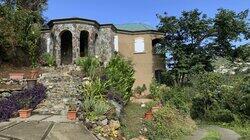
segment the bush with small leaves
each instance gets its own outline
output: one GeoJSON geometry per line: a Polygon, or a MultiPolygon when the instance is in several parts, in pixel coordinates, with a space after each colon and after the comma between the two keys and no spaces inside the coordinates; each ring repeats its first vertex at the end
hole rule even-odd
{"type": "Polygon", "coordinates": [[[130,61],[126,60],[119,55],[114,55],[116,56],[113,56],[107,65],[107,66],[105,69],[105,75],[106,75],[108,80],[107,81],[108,87],[109,85],[108,89],[118,91],[115,93],[121,94],[119,95],[124,101],[124,103],[127,103],[132,95],[132,88],[135,80],[134,77],[134,72],[135,72],[132,65],[130,61]]]}
{"type": "Polygon", "coordinates": [[[145,121],[145,125],[147,129],[146,134],[150,140],[170,139],[176,139],[184,135],[188,135],[192,133],[196,128],[196,125],[194,121],[187,115],[185,115],[181,113],[174,107],[172,105],[166,104],[165,106],[156,112],[154,114],[154,119],[149,121],[145,121]]]}
{"type": "Polygon", "coordinates": [[[90,57],[86,57],[80,58],[76,60],[76,64],[81,67],[81,68],[85,75],[91,78],[94,79],[97,77],[100,77],[101,75],[100,76],[101,68],[102,68],[101,65],[100,61],[97,58],[89,56],[90,57]]]}
{"type": "Polygon", "coordinates": [[[230,122],[234,120],[235,116],[240,116],[240,118],[245,119],[249,118],[250,114],[249,112],[250,108],[249,99],[250,95],[248,91],[250,83],[249,76],[247,75],[230,75],[215,73],[206,73],[201,75],[197,75],[193,80],[194,85],[192,89],[193,89],[194,96],[192,100],[191,114],[192,118],[197,119],[212,121],[230,122]]]}
{"type": "Polygon", "coordinates": [[[50,67],[55,65],[55,61],[56,61],[54,56],[50,53],[44,53],[42,56],[42,64],[46,66],[49,66],[50,67]]]}
{"type": "Polygon", "coordinates": [[[46,88],[42,85],[38,85],[31,89],[26,89],[26,90],[14,93],[9,97],[7,98],[0,99],[0,122],[8,120],[12,115],[20,109],[24,107],[35,108],[41,101],[45,99],[46,95],[46,88]]]}

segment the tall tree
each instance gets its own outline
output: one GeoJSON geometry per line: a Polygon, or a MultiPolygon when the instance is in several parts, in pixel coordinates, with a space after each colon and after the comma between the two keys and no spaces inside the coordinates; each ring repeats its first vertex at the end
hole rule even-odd
{"type": "Polygon", "coordinates": [[[239,41],[242,39],[248,39],[250,34],[249,22],[248,24],[247,21],[248,10],[243,11],[239,13],[235,13],[234,11],[223,9],[219,9],[217,14],[216,14],[215,18],[208,18],[207,15],[196,9],[195,10],[187,11],[182,12],[181,17],[169,16],[165,13],[164,15],[158,15],[160,22],[158,26],[159,30],[165,33],[165,34],[161,48],[163,48],[163,53],[167,53],[168,74],[168,78],[175,82],[169,82],[175,85],[182,85],[186,83],[191,75],[201,72],[206,71],[212,71],[211,60],[217,56],[224,57],[232,57],[234,53],[233,44],[234,41],[239,41]]]}
{"type": "Polygon", "coordinates": [[[0,5],[0,51],[1,53],[0,58],[9,60],[13,62],[18,62],[19,59],[22,63],[25,57],[22,55],[28,54],[28,58],[33,65],[35,64],[36,55],[36,51],[38,47],[39,38],[40,38],[41,27],[43,23],[42,11],[46,8],[47,4],[47,0],[1,0],[0,5]]]}
{"type": "Polygon", "coordinates": [[[47,7],[47,1],[49,0],[0,0],[0,4],[3,4],[16,7],[21,7],[19,8],[24,9],[32,11],[42,11],[46,9],[47,7]]]}
{"type": "Polygon", "coordinates": [[[195,9],[196,10],[182,12],[182,14],[179,18],[172,16],[168,16],[167,14],[163,15],[158,15],[159,20],[160,18],[159,30],[165,33],[165,36],[163,42],[164,47],[165,45],[165,50],[168,54],[168,59],[167,63],[169,68],[169,72],[174,82],[175,85],[183,85],[188,80],[188,76],[198,72],[207,70],[211,70],[211,66],[209,65],[211,57],[207,54],[206,49],[210,44],[207,40],[213,33],[212,20],[206,16],[208,15],[203,14],[199,10],[195,9]]]}
{"type": "Polygon", "coordinates": [[[236,47],[231,44],[236,41],[241,41],[242,39],[246,39],[250,38],[250,32],[249,23],[247,22],[247,18],[249,11],[247,10],[237,13],[231,10],[223,9],[219,9],[218,12],[215,17],[214,22],[214,27],[216,31],[216,33],[214,45],[211,49],[213,54],[219,56],[224,57],[233,55],[233,48],[236,47]]]}

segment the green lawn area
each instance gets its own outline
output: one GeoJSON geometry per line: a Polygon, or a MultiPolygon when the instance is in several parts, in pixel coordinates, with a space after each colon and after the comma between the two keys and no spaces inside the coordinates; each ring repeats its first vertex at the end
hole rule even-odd
{"type": "Polygon", "coordinates": [[[220,140],[220,136],[221,137],[219,132],[215,130],[209,130],[208,133],[202,140],[220,140]]]}
{"type": "Polygon", "coordinates": [[[136,137],[140,135],[140,130],[142,129],[143,123],[143,118],[146,111],[147,111],[146,108],[142,108],[139,104],[132,103],[128,103],[125,107],[124,109],[124,113],[121,119],[122,126],[122,130],[124,134],[124,136],[128,139],[130,139],[136,137]]]}

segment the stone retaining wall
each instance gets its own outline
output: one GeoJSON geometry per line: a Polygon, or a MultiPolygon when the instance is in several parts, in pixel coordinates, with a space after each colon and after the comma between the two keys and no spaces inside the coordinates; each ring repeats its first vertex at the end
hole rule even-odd
{"type": "Polygon", "coordinates": [[[80,101],[78,100],[81,96],[78,90],[78,88],[82,83],[82,78],[80,74],[81,73],[80,69],[75,66],[66,66],[68,67],[50,68],[43,68],[44,73],[42,74],[38,80],[39,83],[41,83],[47,87],[46,96],[47,94],[47,96],[44,102],[39,105],[37,110],[34,111],[40,114],[55,114],[66,115],[70,103],[79,104],[80,104],[80,101]]]}

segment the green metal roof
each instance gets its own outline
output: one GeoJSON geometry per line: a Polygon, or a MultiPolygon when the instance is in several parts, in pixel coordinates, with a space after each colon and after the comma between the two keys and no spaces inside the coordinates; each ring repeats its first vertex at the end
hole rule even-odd
{"type": "Polygon", "coordinates": [[[125,24],[115,25],[116,28],[120,30],[133,31],[139,31],[152,30],[156,30],[156,28],[152,27],[152,26],[141,23],[127,23],[129,24],[125,24]]]}

